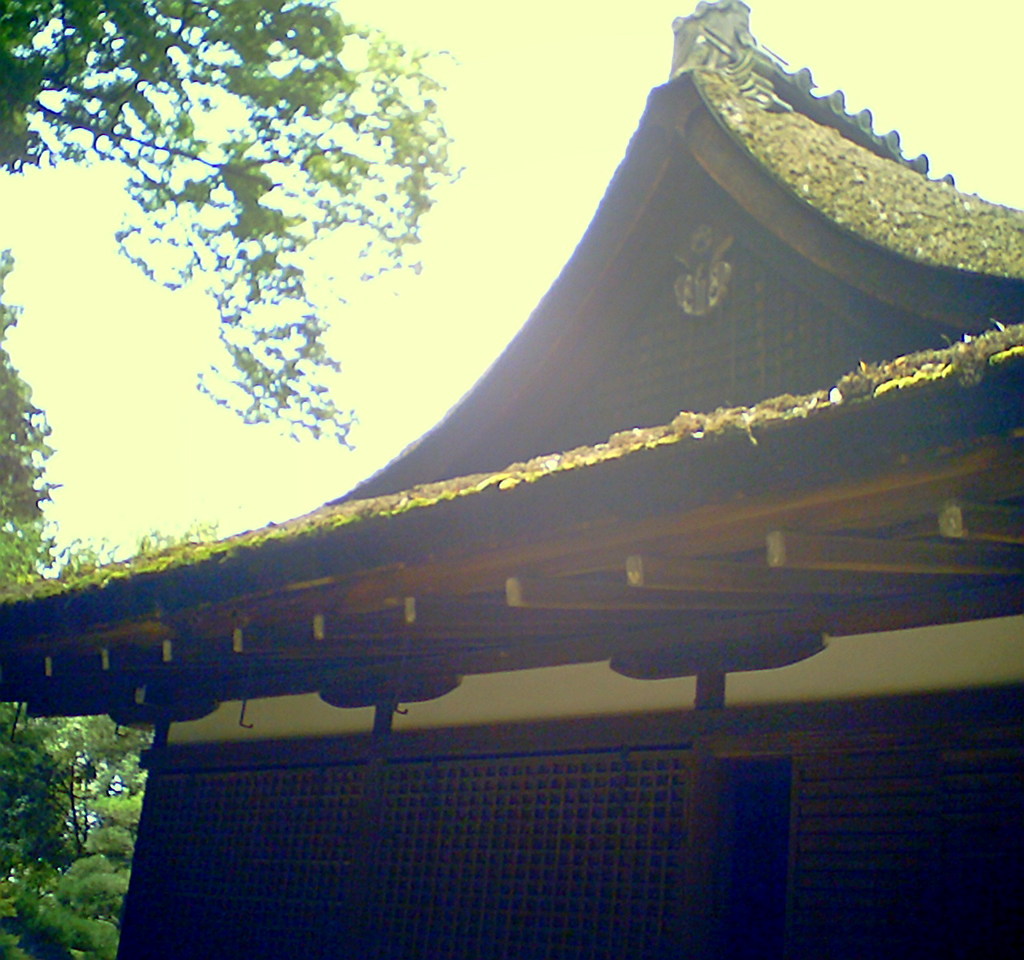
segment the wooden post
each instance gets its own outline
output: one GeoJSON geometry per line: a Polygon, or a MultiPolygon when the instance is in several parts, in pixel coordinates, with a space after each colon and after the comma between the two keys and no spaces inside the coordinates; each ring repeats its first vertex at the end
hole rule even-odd
{"type": "Polygon", "coordinates": [[[376,704],[374,710],[374,719],[372,735],[375,741],[387,738],[392,732],[394,714],[398,704],[395,699],[391,698],[376,704]]]}
{"type": "Polygon", "coordinates": [[[387,758],[397,700],[392,696],[375,703],[373,729],[366,767],[357,844],[354,849],[350,876],[347,880],[344,908],[338,915],[338,933],[354,946],[346,956],[376,956],[381,929],[377,889],[380,882],[378,867],[379,848],[387,785],[387,758]]]}
{"type": "Polygon", "coordinates": [[[156,719],[154,723],[154,735],[152,745],[153,749],[162,749],[168,747],[169,737],[169,730],[171,723],[169,719],[161,717],[156,719]]]}
{"type": "Polygon", "coordinates": [[[688,806],[688,836],[685,891],[685,956],[694,960],[715,960],[720,935],[719,924],[720,887],[721,811],[722,779],[721,764],[713,754],[700,744],[695,743],[693,773],[688,806]]]}
{"type": "Polygon", "coordinates": [[[725,707],[725,692],[726,672],[709,670],[700,672],[696,675],[696,692],[694,705],[696,709],[717,709],[725,707]]]}

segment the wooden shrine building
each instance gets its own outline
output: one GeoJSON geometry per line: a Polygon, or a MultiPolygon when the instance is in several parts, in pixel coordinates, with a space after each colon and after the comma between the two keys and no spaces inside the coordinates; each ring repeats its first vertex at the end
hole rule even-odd
{"type": "Polygon", "coordinates": [[[751,37],[743,3],[720,0],[677,22],[673,78],[657,90],[577,252],[515,340],[459,406],[415,446],[347,497],[288,523],[100,570],[74,585],[43,584],[0,605],[0,696],[46,714],[102,713],[158,727],[121,945],[122,960],[309,957],[399,960],[651,960],[658,958],[853,960],[1019,957],[1024,937],[1024,215],[963,194],[902,154],[897,134],[877,135],[869,114],[848,115],[841,94],[818,96],[808,72],[789,73],[751,37]]]}

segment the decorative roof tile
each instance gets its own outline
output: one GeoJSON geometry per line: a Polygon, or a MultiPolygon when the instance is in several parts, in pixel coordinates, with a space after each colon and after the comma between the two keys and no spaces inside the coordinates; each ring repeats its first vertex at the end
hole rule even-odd
{"type": "MultiPolygon", "coordinates": [[[[795,110],[822,125],[836,128],[843,136],[878,155],[905,165],[923,175],[928,174],[929,162],[925,154],[910,159],[901,152],[899,134],[894,129],[883,135],[874,132],[872,112],[866,108],[853,115],[846,111],[844,92],[838,90],[818,96],[811,91],[816,87],[810,69],[802,68],[793,73],[788,72],[783,59],[759,43],[749,30],[750,8],[740,0],[718,0],[699,3],[693,15],[674,20],[675,45],[670,79],[691,71],[715,70],[734,82],[746,96],[764,108],[776,112],[795,110]]],[[[953,177],[947,174],[943,180],[953,186],[953,177]]]]}

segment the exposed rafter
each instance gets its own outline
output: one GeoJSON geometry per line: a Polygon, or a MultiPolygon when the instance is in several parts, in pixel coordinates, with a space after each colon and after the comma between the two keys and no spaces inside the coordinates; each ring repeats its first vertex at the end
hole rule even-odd
{"type": "Polygon", "coordinates": [[[776,530],[767,534],[767,562],[770,567],[822,571],[859,571],[871,573],[916,574],[941,574],[965,576],[1021,574],[1024,570],[1024,552],[1011,547],[896,540],[850,536],[831,536],[776,530]]]}
{"type": "Polygon", "coordinates": [[[730,594],[779,594],[875,596],[906,594],[940,587],[945,583],[951,586],[958,582],[954,576],[943,578],[936,575],[888,574],[880,575],[859,571],[843,571],[797,570],[751,562],[744,563],[644,554],[635,554],[628,557],[626,563],[627,581],[631,587],[643,590],[666,591],[693,591],[702,590],[730,594]]]}
{"type": "Polygon", "coordinates": [[[955,539],[988,541],[1009,544],[1024,544],[1024,508],[1017,506],[996,505],[977,503],[963,503],[954,501],[943,505],[938,514],[938,529],[942,536],[955,539]]]}
{"type": "Polygon", "coordinates": [[[597,610],[616,611],[637,610],[720,611],[780,610],[797,605],[797,601],[773,596],[738,596],[734,594],[711,591],[635,590],[624,584],[612,582],[549,578],[509,578],[506,585],[507,602],[511,607],[541,610],[597,610]]]}

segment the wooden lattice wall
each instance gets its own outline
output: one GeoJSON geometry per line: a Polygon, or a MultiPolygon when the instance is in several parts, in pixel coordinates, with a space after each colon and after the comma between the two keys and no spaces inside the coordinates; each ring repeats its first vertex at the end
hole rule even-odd
{"type": "Polygon", "coordinates": [[[220,749],[195,762],[158,762],[149,786],[122,941],[122,960],[292,956],[368,960],[740,960],[771,942],[770,960],[1000,959],[1024,953],[1024,694],[1024,689],[779,710],[770,709],[556,724],[464,736],[451,730],[367,756],[367,740],[261,746],[257,751],[220,749]],[[788,865],[752,851],[762,828],[789,850],[788,865]],[[761,782],[778,794],[762,816],[748,817],[740,807],[759,800],[761,782]]]}
{"type": "Polygon", "coordinates": [[[660,957],[667,938],[678,936],[686,843],[687,750],[580,753],[401,762],[162,776],[152,782],[123,953],[129,956],[176,956],[426,958],[561,958],[583,960],[660,957]]]}

